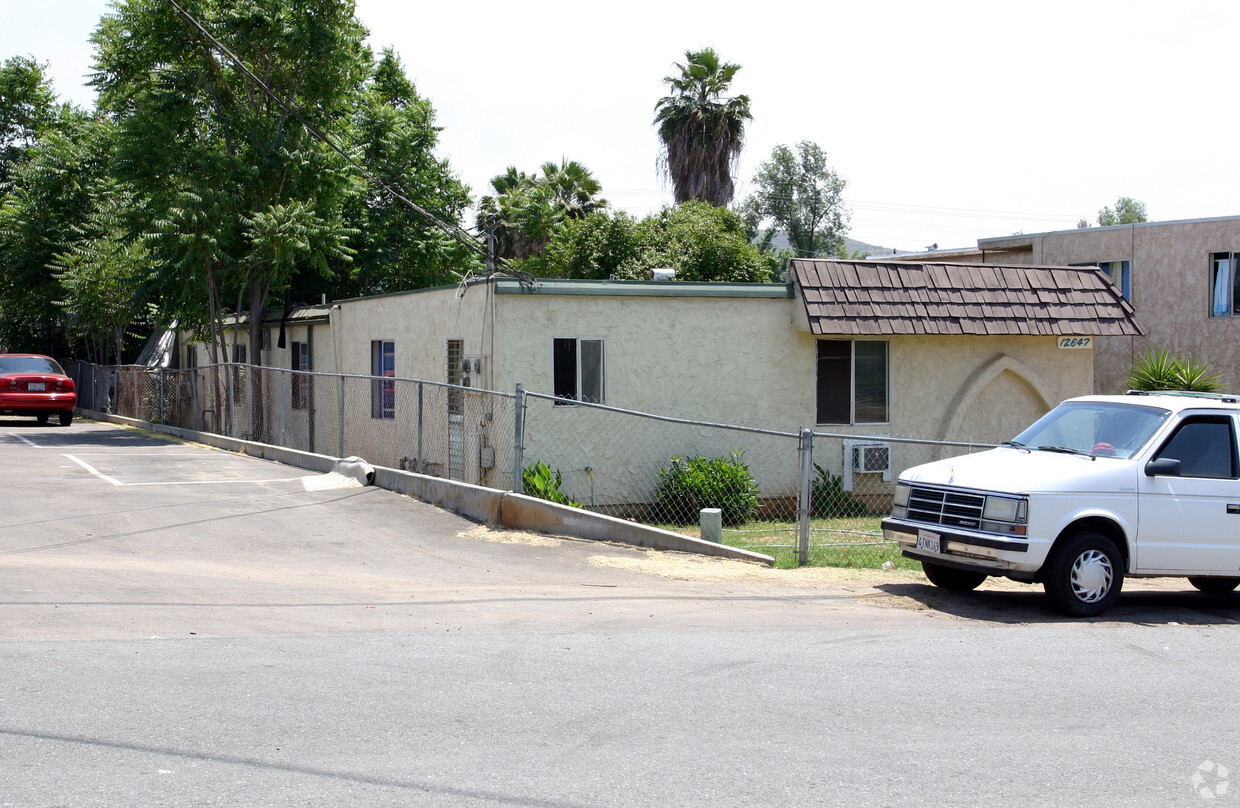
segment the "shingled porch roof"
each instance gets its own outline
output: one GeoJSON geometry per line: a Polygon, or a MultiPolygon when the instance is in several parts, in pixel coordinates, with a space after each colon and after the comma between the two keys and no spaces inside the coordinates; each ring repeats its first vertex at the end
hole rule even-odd
{"type": "Polygon", "coordinates": [[[793,259],[789,268],[802,297],[813,335],[987,335],[1088,336],[1143,335],[1145,330],[1135,321],[1133,307],[1097,268],[931,263],[893,263],[807,259],[793,259]]]}

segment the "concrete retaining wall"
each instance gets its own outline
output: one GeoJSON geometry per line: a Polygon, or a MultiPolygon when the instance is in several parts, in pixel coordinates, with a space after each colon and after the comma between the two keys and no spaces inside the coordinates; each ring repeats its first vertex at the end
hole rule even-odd
{"type": "MultiPolygon", "coordinates": [[[[498,524],[512,529],[537,531],[593,540],[610,541],[657,549],[687,552],[750,561],[771,566],[774,562],[770,556],[711,542],[629,521],[528,496],[395,469],[376,466],[374,486],[411,496],[486,524],[498,524]]],[[[87,411],[84,416],[95,420],[136,427],[242,454],[320,473],[329,473],[339,458],[144,421],[121,416],[87,411]]]]}

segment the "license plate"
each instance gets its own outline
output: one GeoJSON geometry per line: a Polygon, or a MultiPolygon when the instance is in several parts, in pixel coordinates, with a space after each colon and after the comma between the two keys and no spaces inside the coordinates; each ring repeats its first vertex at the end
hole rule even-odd
{"type": "Polygon", "coordinates": [[[28,391],[35,392],[40,392],[45,391],[46,387],[46,382],[30,382],[28,385],[28,391]]]}
{"type": "Polygon", "coordinates": [[[931,531],[923,530],[918,530],[916,549],[936,553],[940,553],[940,535],[931,531]]]}

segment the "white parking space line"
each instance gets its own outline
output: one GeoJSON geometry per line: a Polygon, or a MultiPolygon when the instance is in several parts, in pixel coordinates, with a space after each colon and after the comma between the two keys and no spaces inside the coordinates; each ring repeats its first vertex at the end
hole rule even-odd
{"type": "Polygon", "coordinates": [[[118,486],[125,485],[113,478],[103,474],[89,464],[73,455],[63,455],[89,472],[89,473],[118,486]]]}
{"type": "Polygon", "coordinates": [[[20,440],[34,448],[43,448],[43,447],[20,434],[12,432],[7,433],[7,434],[20,440]]]}
{"type": "MultiPolygon", "coordinates": [[[[123,482],[101,472],[79,457],[71,454],[62,455],[69,459],[93,475],[116,486],[133,487],[158,486],[220,485],[233,484],[258,484],[297,481],[302,480],[305,475],[266,479],[236,479],[177,481],[135,482],[123,482]]],[[[95,455],[99,456],[118,456],[129,457],[135,455],[129,454],[119,454],[117,455],[95,455]]],[[[192,457],[200,457],[200,455],[181,455],[192,457]]],[[[160,454],[161,457],[167,457],[167,454],[160,454]]]]}

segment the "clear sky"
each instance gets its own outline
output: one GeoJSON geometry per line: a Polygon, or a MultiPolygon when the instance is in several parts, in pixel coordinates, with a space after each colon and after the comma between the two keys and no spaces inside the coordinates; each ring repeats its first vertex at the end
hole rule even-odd
{"type": "MultiPolygon", "coordinates": [[[[672,201],[655,170],[659,143],[650,121],[668,75],[687,49],[714,47],[725,60],[743,65],[732,88],[751,97],[753,114],[738,175],[738,200],[750,192],[753,172],[777,145],[812,139],[827,151],[831,166],[847,181],[846,200],[852,211],[852,238],[902,250],[973,245],[979,238],[1071,228],[1123,194],[1144,201],[1153,220],[1237,215],[1240,169],[1235,142],[1240,129],[1234,37],[1240,29],[1240,2],[1228,0],[1042,0],[1030,3],[974,0],[783,0],[695,2],[632,0],[620,4],[549,0],[418,3],[405,0],[356,0],[374,48],[395,47],[413,81],[438,111],[442,152],[477,196],[509,164],[531,173],[545,161],[576,160],[593,170],[611,204],[640,216],[672,201]]],[[[89,107],[94,96],[81,84],[93,58],[88,37],[109,5],[105,0],[0,0],[0,58],[28,54],[48,63],[60,97],[89,107]]]]}

